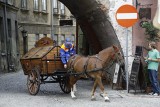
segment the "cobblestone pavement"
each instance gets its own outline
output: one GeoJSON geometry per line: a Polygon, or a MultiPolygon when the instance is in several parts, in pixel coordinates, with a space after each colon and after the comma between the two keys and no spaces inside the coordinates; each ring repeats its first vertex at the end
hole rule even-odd
{"type": "Polygon", "coordinates": [[[34,96],[30,95],[28,92],[26,84],[27,76],[24,75],[22,71],[18,71],[20,72],[13,73],[1,74],[0,77],[0,107],[158,107],[160,104],[160,98],[159,96],[155,96],[147,95],[143,93],[139,93],[135,95],[131,93],[127,93],[126,89],[122,91],[112,90],[109,86],[105,86],[105,89],[110,99],[110,102],[104,102],[104,100],[99,94],[100,91],[98,87],[95,96],[96,94],[96,101],[91,101],[90,98],[91,91],[93,83],[93,81],[87,80],[82,80],[78,81],[77,86],[77,90],[78,90],[76,94],[77,95],[77,99],[75,100],[71,99],[70,94],[64,94],[61,90],[58,83],[45,84],[41,84],[40,90],[38,94],[34,96]]]}

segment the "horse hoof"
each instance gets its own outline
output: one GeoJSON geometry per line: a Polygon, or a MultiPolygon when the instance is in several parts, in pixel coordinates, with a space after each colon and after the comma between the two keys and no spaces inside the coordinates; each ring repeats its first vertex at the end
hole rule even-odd
{"type": "Polygon", "coordinates": [[[105,99],[105,102],[110,102],[110,100],[105,99]]]}
{"type": "Polygon", "coordinates": [[[77,97],[72,97],[73,100],[77,99],[77,97]]]}
{"type": "Polygon", "coordinates": [[[96,101],[96,98],[91,98],[91,101],[96,101]]]}
{"type": "Polygon", "coordinates": [[[103,94],[100,94],[101,97],[104,97],[103,94]]]}
{"type": "Polygon", "coordinates": [[[107,97],[103,97],[105,98],[105,102],[110,102],[109,98],[106,96],[107,97]]]}
{"type": "Polygon", "coordinates": [[[91,96],[91,101],[96,101],[96,100],[95,96],[91,96]]]}

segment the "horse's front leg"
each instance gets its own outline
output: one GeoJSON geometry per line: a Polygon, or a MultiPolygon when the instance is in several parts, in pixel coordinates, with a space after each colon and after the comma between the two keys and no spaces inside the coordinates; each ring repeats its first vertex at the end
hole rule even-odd
{"type": "Polygon", "coordinates": [[[97,100],[96,99],[94,94],[97,86],[97,78],[94,82],[93,88],[92,89],[91,100],[93,101],[97,100]]]}
{"type": "Polygon", "coordinates": [[[76,82],[73,86],[73,91],[76,92],[77,90],[76,82]]]}
{"type": "Polygon", "coordinates": [[[103,86],[101,77],[98,77],[97,79],[99,87],[100,87],[101,91],[100,97],[101,96],[106,100],[104,101],[109,102],[110,101],[107,95],[104,91],[104,86],[103,86]]]}
{"type": "Polygon", "coordinates": [[[72,99],[76,99],[74,88],[74,86],[75,84],[71,86],[71,95],[72,99]]]}
{"type": "Polygon", "coordinates": [[[70,77],[70,81],[71,91],[71,96],[74,100],[76,98],[75,94],[76,88],[76,83],[77,79],[73,77],[70,77]]]}

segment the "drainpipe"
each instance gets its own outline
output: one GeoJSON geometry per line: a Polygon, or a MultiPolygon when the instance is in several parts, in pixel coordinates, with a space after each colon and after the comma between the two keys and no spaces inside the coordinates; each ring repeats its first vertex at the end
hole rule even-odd
{"type": "Polygon", "coordinates": [[[79,44],[78,41],[79,34],[78,29],[79,28],[78,25],[79,27],[77,20],[76,21],[76,54],[78,54],[78,47],[79,49],[78,44],[79,44]]]}
{"type": "Polygon", "coordinates": [[[55,40],[53,33],[53,0],[50,0],[51,4],[51,37],[55,40]]]}
{"type": "Polygon", "coordinates": [[[4,5],[4,16],[5,28],[5,32],[4,32],[6,36],[5,37],[6,41],[5,39],[5,44],[6,48],[5,46],[6,50],[5,50],[7,62],[7,66],[8,72],[10,70],[10,66],[8,65],[10,65],[8,55],[7,47],[8,35],[8,30],[7,17],[7,12],[6,8],[7,0],[5,0],[4,5]]]}

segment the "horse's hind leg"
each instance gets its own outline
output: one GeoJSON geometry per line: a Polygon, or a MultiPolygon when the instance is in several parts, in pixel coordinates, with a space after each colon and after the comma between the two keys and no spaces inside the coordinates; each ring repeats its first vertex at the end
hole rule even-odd
{"type": "Polygon", "coordinates": [[[102,92],[100,95],[106,100],[104,101],[109,101],[109,98],[108,98],[106,93],[104,91],[104,86],[103,86],[101,77],[98,77],[97,80],[99,86],[102,92]]]}
{"type": "Polygon", "coordinates": [[[95,96],[94,95],[97,85],[97,78],[94,82],[94,84],[92,90],[91,99],[92,101],[96,100],[95,96]]]}

